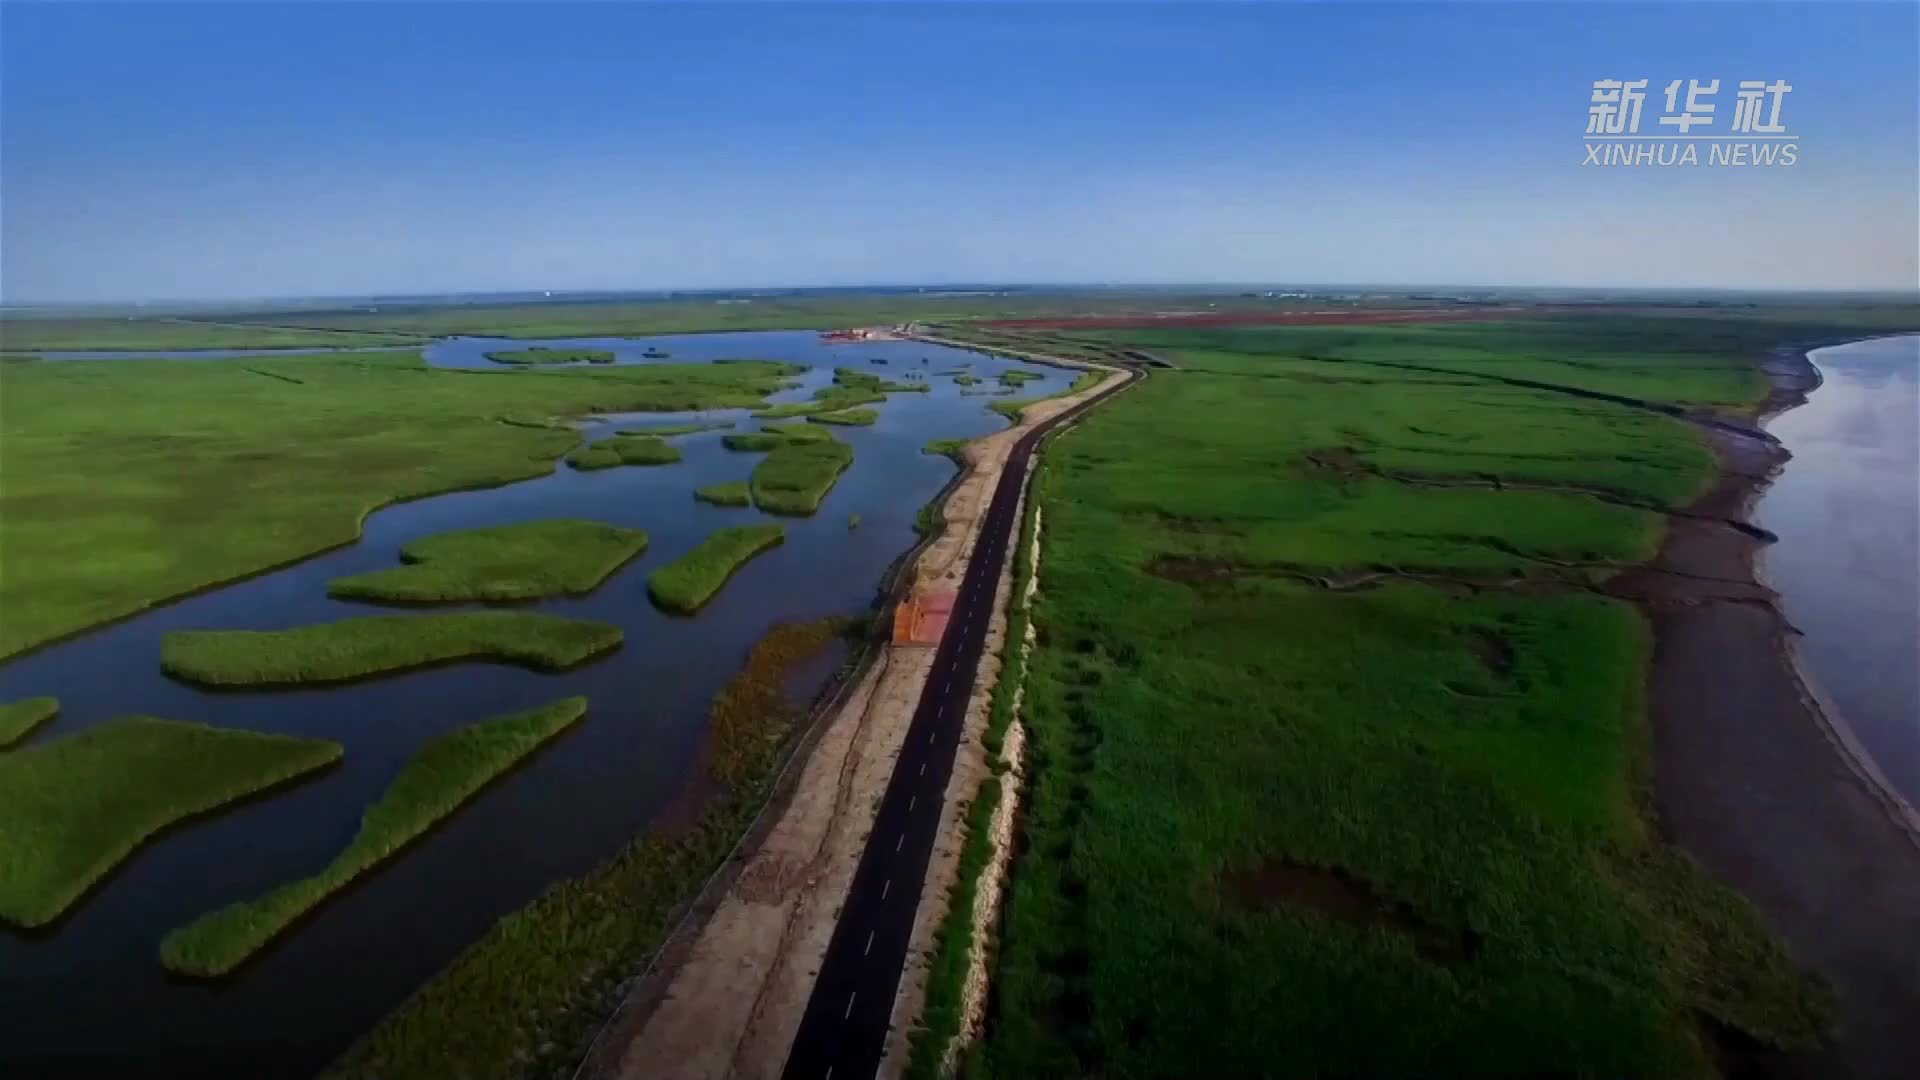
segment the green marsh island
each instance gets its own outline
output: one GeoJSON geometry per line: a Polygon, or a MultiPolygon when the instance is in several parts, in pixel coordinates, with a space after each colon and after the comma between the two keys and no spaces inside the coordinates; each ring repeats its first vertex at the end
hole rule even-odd
{"type": "Polygon", "coordinates": [[[566,458],[568,464],[577,470],[588,471],[626,465],[653,466],[674,464],[683,460],[683,451],[655,436],[616,435],[573,451],[566,458]]]}
{"type": "Polygon", "coordinates": [[[499,364],[514,365],[564,365],[584,363],[602,365],[615,363],[615,356],[611,351],[592,349],[568,349],[534,347],[526,349],[486,352],[487,359],[499,364]]]}
{"type": "Polygon", "coordinates": [[[737,569],[755,556],[782,543],[785,536],[785,527],[772,524],[728,527],[716,530],[692,550],[652,573],[648,580],[649,591],[655,602],[670,611],[689,613],[696,611],[713,597],[737,569]]]}
{"type": "Polygon", "coordinates": [[[524,611],[473,611],[439,614],[366,616],[278,631],[209,630],[168,632],[161,643],[161,667],[171,677],[203,686],[274,687],[345,682],[460,660],[493,660],[554,672],[574,667],[620,645],[624,633],[609,623],[524,611]]]}
{"type": "Polygon", "coordinates": [[[320,770],[340,760],[341,746],[332,742],[209,727],[137,715],[0,755],[0,887],[0,919],[24,928],[49,924],[152,836],[173,825],[320,770]]]}
{"type": "Polygon", "coordinates": [[[327,584],[328,595],[340,598],[399,604],[427,604],[530,600],[545,597],[588,593],[647,548],[648,537],[643,531],[583,520],[556,520],[443,533],[410,542],[400,549],[403,567],[335,579],[327,584]]]}

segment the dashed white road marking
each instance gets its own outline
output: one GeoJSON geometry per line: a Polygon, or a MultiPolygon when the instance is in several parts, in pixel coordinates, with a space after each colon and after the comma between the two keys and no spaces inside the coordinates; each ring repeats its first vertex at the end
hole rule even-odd
{"type": "Polygon", "coordinates": [[[890,879],[888,879],[883,883],[882,900],[886,899],[890,889],[890,879]]]}
{"type": "Polygon", "coordinates": [[[850,1018],[851,1010],[857,997],[857,992],[851,993],[845,1010],[843,1013],[843,1020],[850,1018]]]}
{"type": "Polygon", "coordinates": [[[876,935],[877,931],[870,930],[869,937],[862,955],[869,955],[876,935]]]}
{"type": "Polygon", "coordinates": [[[904,831],[897,840],[896,845],[896,852],[899,852],[903,847],[905,836],[904,831]]]}
{"type": "Polygon", "coordinates": [[[908,811],[911,812],[917,803],[917,796],[911,796],[908,811]]]}

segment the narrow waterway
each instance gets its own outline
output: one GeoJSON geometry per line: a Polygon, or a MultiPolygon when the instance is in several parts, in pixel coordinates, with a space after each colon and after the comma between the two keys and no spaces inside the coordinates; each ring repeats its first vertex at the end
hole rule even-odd
{"type": "MultiPolygon", "coordinates": [[[[645,577],[722,525],[765,519],[758,511],[696,503],[693,488],[747,477],[760,456],[726,451],[718,431],[673,439],[686,455],[676,466],[571,470],[493,490],[448,494],[375,513],[358,544],[262,577],[192,598],[0,665],[0,701],[53,694],[63,710],[28,746],[131,713],[336,740],[347,748],[342,766],[317,780],[164,835],[135,854],[56,926],[31,934],[0,929],[0,1077],[308,1077],[502,915],[523,905],[551,882],[587,871],[647,828],[673,801],[696,764],[709,701],[771,624],[866,609],[885,567],[914,541],[914,514],[953,474],[950,461],[920,452],[929,439],[981,436],[1006,422],[940,373],[967,366],[989,386],[1010,366],[1041,376],[1021,396],[1057,393],[1073,373],[915,342],[828,344],[812,333],[746,333],[639,339],[512,342],[451,338],[426,349],[434,365],[475,366],[494,347],[613,347],[624,364],[756,357],[805,364],[810,370],[779,401],[807,397],[842,365],[896,378],[925,374],[931,392],[892,394],[872,427],[834,428],[856,458],[813,518],[786,519],[786,544],[747,564],[697,617],[667,616],[648,602],[645,577]],[[533,608],[613,622],[626,632],[618,652],[569,673],[542,674],[502,665],[462,664],[332,689],[212,693],[166,679],[159,669],[160,636],[172,628],[283,628],[387,610],[328,599],[328,579],[395,565],[399,546],[436,531],[575,516],[646,529],[650,548],[589,596],[542,601],[533,608]],[[392,862],[323,906],[225,984],[210,985],[167,978],[156,957],[166,930],[323,866],[354,834],[360,815],[422,742],[460,726],[572,694],[590,698],[588,718],[392,862]],[[669,361],[645,359],[648,347],[669,352],[669,361]]],[[[589,438],[666,422],[732,418],[746,431],[757,423],[734,411],[599,417],[583,426],[589,438]]],[[[816,693],[831,671],[815,664],[789,687],[799,700],[816,693]]]]}
{"type": "Polygon", "coordinates": [[[1829,707],[1836,709],[1891,784],[1909,803],[1920,807],[1920,335],[1876,339],[1816,350],[1809,354],[1823,381],[1806,402],[1767,424],[1793,456],[1757,504],[1756,522],[1781,538],[1763,552],[1763,573],[1780,595],[1788,619],[1804,635],[1797,640],[1804,669],[1829,707]]]}

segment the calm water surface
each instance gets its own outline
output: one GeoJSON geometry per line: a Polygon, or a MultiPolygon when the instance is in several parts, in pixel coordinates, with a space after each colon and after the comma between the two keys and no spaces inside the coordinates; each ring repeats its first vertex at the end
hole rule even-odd
{"type": "MultiPolygon", "coordinates": [[[[165,835],[140,851],[48,933],[0,932],[0,1077],[131,1076],[309,1076],[501,917],[556,880],[586,871],[622,847],[667,808],[696,764],[709,701],[772,623],[864,610],[889,562],[913,543],[913,516],[954,472],[950,461],[919,452],[928,439],[980,436],[1005,422],[938,373],[963,366],[988,379],[1011,366],[1043,375],[1022,397],[1062,390],[1072,373],[912,342],[829,346],[809,332],[537,342],[554,347],[611,347],[628,363],[651,345],[669,350],[672,363],[741,356],[802,362],[811,371],[775,400],[807,398],[839,364],[893,377],[924,371],[933,391],[892,395],[873,428],[834,428],[856,458],[813,518],[787,519],[787,543],[747,564],[697,617],[666,616],[647,600],[645,577],[720,526],[765,519],[756,511],[695,503],[694,487],[746,477],[761,456],[725,451],[719,432],[676,438],[687,460],[671,467],[570,471],[489,491],[449,494],[373,514],[358,545],[161,609],[0,666],[0,701],[48,693],[61,699],[62,714],[30,740],[40,744],[129,712],[340,741],[344,765],[320,779],[165,835]],[[390,610],[328,599],[329,578],[392,566],[402,543],[443,530],[578,516],[646,529],[650,548],[590,596],[543,601],[534,608],[620,624],[627,638],[617,653],[557,676],[486,664],[463,664],[333,689],[210,693],[165,679],[158,666],[160,636],[179,628],[280,628],[390,610]],[[223,985],[169,979],[155,956],[163,933],[207,911],[317,870],[349,841],[363,812],[422,742],[456,727],[573,694],[590,697],[588,718],[397,859],[334,899],[223,985]]],[[[601,417],[585,426],[589,439],[656,423],[739,418],[739,431],[756,426],[739,411],[601,417]]],[[[426,349],[431,364],[485,366],[484,351],[536,343],[454,338],[426,349]]],[[[789,684],[797,698],[811,697],[831,673],[815,664],[789,684]]]]}
{"type": "Polygon", "coordinates": [[[1814,681],[1842,715],[1891,783],[1911,804],[1920,805],[1920,336],[1901,336],[1820,349],[1810,354],[1824,381],[1804,405],[1785,413],[1767,425],[1794,456],[1757,505],[1757,522],[1780,536],[1780,542],[1765,549],[1763,570],[1781,595],[1789,620],[1804,633],[1799,646],[1814,681]]]}

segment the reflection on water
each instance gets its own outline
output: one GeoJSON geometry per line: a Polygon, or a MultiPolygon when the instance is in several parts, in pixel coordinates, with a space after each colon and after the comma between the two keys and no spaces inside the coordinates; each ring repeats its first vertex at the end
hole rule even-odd
{"type": "MultiPolygon", "coordinates": [[[[695,487],[745,478],[760,456],[724,450],[719,431],[676,438],[684,463],[580,473],[563,467],[543,479],[394,506],[370,517],[360,544],[178,603],[0,666],[0,701],[54,694],[63,710],[32,742],[61,737],[127,712],[336,740],[347,748],[343,766],[310,783],[166,835],[135,855],[51,935],[0,934],[0,1076],[308,1076],[492,924],[557,879],[587,871],[668,810],[693,764],[710,700],[770,624],[865,609],[887,564],[912,544],[915,512],[953,473],[948,459],[919,452],[928,439],[978,436],[1005,426],[986,404],[932,373],[967,365],[986,378],[1014,365],[1046,376],[1022,395],[1062,390],[1072,374],[919,343],[828,345],[809,332],[703,335],[618,342],[623,363],[658,343],[677,361],[738,357],[793,361],[812,368],[782,399],[809,396],[841,364],[897,378],[927,372],[931,393],[893,394],[873,427],[835,428],[856,458],[814,518],[786,519],[787,542],[746,564],[698,617],[666,616],[648,602],[645,577],[722,525],[763,519],[755,510],[696,503],[695,487]],[[328,599],[324,584],[333,577],[393,566],[401,544],[441,530],[576,516],[647,530],[651,546],[591,595],[535,603],[536,609],[615,622],[627,635],[619,651],[570,673],[546,674],[487,664],[462,664],[337,688],[265,692],[208,692],[165,679],[158,666],[160,635],[174,628],[278,628],[388,610],[328,599]],[[322,908],[223,986],[170,981],[157,963],[157,942],[170,927],[323,866],[352,836],[361,813],[421,743],[458,726],[576,693],[590,697],[588,718],[404,854],[322,908]]],[[[747,418],[737,411],[604,417],[586,426],[589,439],[654,422],[747,418]]],[[[500,343],[462,338],[429,347],[429,362],[463,367],[500,343]]],[[[814,664],[789,689],[809,697],[831,672],[814,664]]],[[[597,340],[537,344],[599,347],[597,340]]]]}
{"type": "Polygon", "coordinates": [[[1920,805],[1920,336],[1903,336],[1816,350],[1810,355],[1824,380],[1805,405],[1787,412],[1767,425],[1794,456],[1757,505],[1757,522],[1778,534],[1781,541],[1765,550],[1764,569],[1770,583],[1781,592],[1788,619],[1805,634],[1799,645],[1814,682],[1837,708],[1888,779],[1910,804],[1920,805]]]}

